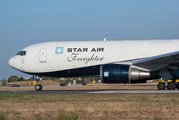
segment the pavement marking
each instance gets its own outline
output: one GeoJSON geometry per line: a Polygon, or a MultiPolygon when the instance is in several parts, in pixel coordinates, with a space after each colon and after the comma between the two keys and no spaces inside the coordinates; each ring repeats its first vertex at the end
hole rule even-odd
{"type": "Polygon", "coordinates": [[[32,90],[11,90],[9,91],[0,91],[0,94],[7,93],[17,93],[24,92],[26,94],[106,94],[104,93],[109,94],[117,94],[115,93],[123,94],[121,93],[126,94],[178,94],[179,92],[179,90],[44,90],[40,91],[32,90]]]}
{"type": "Polygon", "coordinates": [[[97,91],[87,92],[89,93],[98,94],[111,93],[109,94],[116,93],[121,93],[136,94],[169,94],[176,93],[174,94],[179,93],[179,90],[111,90],[109,91],[97,91]]]}

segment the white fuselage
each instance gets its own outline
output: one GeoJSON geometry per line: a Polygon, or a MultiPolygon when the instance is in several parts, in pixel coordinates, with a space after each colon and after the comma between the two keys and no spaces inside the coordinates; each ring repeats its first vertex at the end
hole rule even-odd
{"type": "Polygon", "coordinates": [[[172,52],[179,51],[179,40],[124,40],[122,41],[86,41],[64,42],[49,42],[37,44],[25,48],[21,51],[26,51],[26,55],[22,56],[21,55],[17,55],[11,58],[9,62],[10,66],[14,68],[23,72],[30,73],[37,73],[50,72],[66,70],[79,68],[92,66],[110,63],[114,63],[121,62],[130,61],[143,58],[155,56],[163,54],[172,52]]]}

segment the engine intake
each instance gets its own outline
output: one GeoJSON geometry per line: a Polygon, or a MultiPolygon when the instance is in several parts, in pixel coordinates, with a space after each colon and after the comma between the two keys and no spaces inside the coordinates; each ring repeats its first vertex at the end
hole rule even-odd
{"type": "Polygon", "coordinates": [[[100,69],[100,73],[101,79],[103,83],[135,83],[137,81],[146,80],[151,78],[150,72],[148,71],[146,71],[142,69],[133,67],[133,66],[117,64],[104,64],[106,65],[101,65],[100,69]]]}

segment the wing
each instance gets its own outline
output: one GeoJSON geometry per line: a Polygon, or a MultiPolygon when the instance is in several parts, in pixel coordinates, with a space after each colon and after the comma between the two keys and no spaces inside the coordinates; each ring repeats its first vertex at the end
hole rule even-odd
{"type": "Polygon", "coordinates": [[[157,56],[146,58],[138,60],[132,63],[132,65],[133,65],[147,69],[151,71],[159,70],[160,69],[168,66],[169,65],[175,65],[179,64],[179,51],[174,52],[165,54],[164,54],[157,56]]]}

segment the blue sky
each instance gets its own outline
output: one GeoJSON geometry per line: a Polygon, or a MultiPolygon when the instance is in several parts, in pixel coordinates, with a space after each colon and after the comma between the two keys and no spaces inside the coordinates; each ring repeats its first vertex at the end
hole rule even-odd
{"type": "Polygon", "coordinates": [[[73,41],[96,40],[103,40],[106,36],[108,40],[116,40],[139,39],[179,39],[179,0],[0,0],[0,69],[0,78],[7,78],[7,76],[16,75],[19,77],[29,77],[29,75],[20,72],[8,66],[8,60],[13,56],[20,50],[27,46],[38,43],[42,42],[53,41],[73,41]]]}

